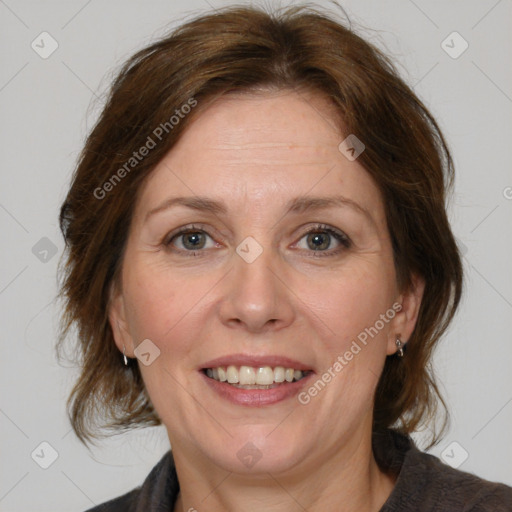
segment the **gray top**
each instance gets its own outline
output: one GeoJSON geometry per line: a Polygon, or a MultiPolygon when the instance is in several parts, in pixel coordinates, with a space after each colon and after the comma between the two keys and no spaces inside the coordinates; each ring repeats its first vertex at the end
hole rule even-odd
{"type": "MultiPolygon", "coordinates": [[[[396,486],[379,512],[512,512],[512,487],[503,484],[490,482],[479,478],[471,474],[454,469],[444,464],[434,456],[419,451],[410,437],[389,430],[379,434],[374,434],[373,445],[375,457],[380,467],[385,471],[397,474],[396,486]]],[[[172,512],[179,490],[179,485],[171,451],[168,451],[152,470],[141,486],[120,497],[88,510],[87,512],[172,512]]]]}

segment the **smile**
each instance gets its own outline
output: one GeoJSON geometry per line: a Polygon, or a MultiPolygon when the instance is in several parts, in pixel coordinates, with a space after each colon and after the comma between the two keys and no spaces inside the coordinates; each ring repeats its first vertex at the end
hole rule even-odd
{"type": "Polygon", "coordinates": [[[198,369],[207,386],[215,396],[239,406],[261,407],[268,406],[289,400],[293,400],[314,376],[316,371],[311,363],[307,363],[281,355],[237,353],[237,354],[226,355],[204,362],[198,369]]]}
{"type": "Polygon", "coordinates": [[[273,368],[269,366],[256,367],[243,365],[241,366],[230,365],[211,368],[207,368],[205,371],[208,377],[217,381],[226,383],[238,388],[251,389],[269,389],[275,384],[298,382],[310,372],[282,366],[276,366],[273,368]]]}

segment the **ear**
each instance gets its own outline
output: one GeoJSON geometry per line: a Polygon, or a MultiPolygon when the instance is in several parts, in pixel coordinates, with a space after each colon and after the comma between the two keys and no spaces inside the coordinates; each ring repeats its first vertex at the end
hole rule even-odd
{"type": "Polygon", "coordinates": [[[411,336],[416,324],[425,287],[425,282],[423,278],[414,274],[411,279],[411,286],[397,298],[396,303],[401,305],[394,318],[390,323],[390,328],[388,332],[387,355],[394,354],[397,350],[396,343],[396,339],[399,338],[405,346],[411,336]]]}
{"type": "Polygon", "coordinates": [[[129,332],[124,298],[122,292],[118,290],[116,285],[112,284],[110,295],[108,310],[109,321],[113,334],[115,343],[121,353],[125,352],[126,356],[133,358],[134,356],[134,347],[133,340],[129,332]]]}

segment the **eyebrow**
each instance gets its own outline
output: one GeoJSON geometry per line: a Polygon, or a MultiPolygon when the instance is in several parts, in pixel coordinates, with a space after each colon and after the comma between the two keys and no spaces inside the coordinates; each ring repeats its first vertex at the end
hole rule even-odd
{"type": "MultiPolygon", "coordinates": [[[[285,206],[285,215],[289,213],[299,214],[307,212],[320,210],[335,207],[348,207],[356,212],[365,216],[373,223],[374,219],[368,210],[351,199],[340,196],[303,196],[294,198],[287,202],[285,206]]],[[[183,196],[168,199],[158,206],[147,213],[145,221],[154,215],[175,206],[183,206],[193,210],[212,213],[216,215],[226,215],[228,210],[224,202],[215,200],[201,196],[183,196]]]]}

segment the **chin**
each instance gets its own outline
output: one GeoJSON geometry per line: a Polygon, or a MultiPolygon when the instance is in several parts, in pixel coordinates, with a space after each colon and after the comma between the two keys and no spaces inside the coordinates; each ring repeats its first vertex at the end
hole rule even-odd
{"type": "Polygon", "coordinates": [[[293,434],[287,429],[274,425],[270,429],[268,425],[253,427],[246,429],[241,429],[229,440],[229,444],[221,447],[216,446],[209,452],[214,463],[225,470],[238,474],[256,476],[260,474],[268,478],[268,473],[276,474],[285,473],[303,460],[307,450],[304,442],[308,440],[303,436],[297,437],[297,430],[293,434]]]}

